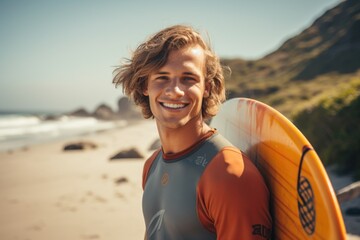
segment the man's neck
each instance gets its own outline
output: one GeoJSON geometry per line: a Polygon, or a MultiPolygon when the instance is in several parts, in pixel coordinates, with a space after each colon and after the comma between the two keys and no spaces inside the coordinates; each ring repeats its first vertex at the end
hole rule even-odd
{"type": "Polygon", "coordinates": [[[162,145],[163,150],[165,154],[173,154],[178,153],[192,146],[202,138],[207,132],[212,129],[201,119],[193,119],[189,121],[186,125],[176,128],[167,128],[157,124],[159,134],[162,145]]]}

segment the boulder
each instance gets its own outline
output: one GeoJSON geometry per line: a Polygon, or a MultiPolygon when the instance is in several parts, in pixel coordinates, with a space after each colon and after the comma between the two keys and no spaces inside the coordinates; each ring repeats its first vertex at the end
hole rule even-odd
{"type": "Polygon", "coordinates": [[[135,105],[132,101],[130,101],[128,97],[121,97],[118,101],[118,112],[121,113],[126,113],[130,111],[135,105]]]}
{"type": "Polygon", "coordinates": [[[97,145],[91,142],[75,142],[73,143],[64,144],[66,145],[63,147],[63,151],[67,151],[80,150],[94,149],[97,148],[97,145]]]}
{"type": "Polygon", "coordinates": [[[100,104],[96,109],[93,114],[93,116],[99,119],[106,120],[112,120],[114,117],[114,113],[112,109],[112,108],[105,104],[100,104]]]}
{"type": "Polygon", "coordinates": [[[88,112],[87,111],[87,110],[83,108],[79,108],[79,109],[73,111],[68,114],[68,115],[72,116],[81,117],[89,117],[92,115],[88,112]]]}
{"type": "Polygon", "coordinates": [[[129,158],[144,158],[144,156],[135,148],[130,148],[132,149],[123,150],[116,154],[111,157],[110,160],[124,159],[129,158]]]}
{"type": "Polygon", "coordinates": [[[125,177],[120,177],[114,180],[115,184],[119,185],[120,184],[129,182],[127,181],[129,180],[125,177]]]}
{"type": "Polygon", "coordinates": [[[135,105],[136,104],[127,97],[125,96],[123,97],[121,97],[118,101],[118,114],[121,118],[130,119],[138,119],[142,118],[142,115],[139,108],[135,105]]]}
{"type": "Polygon", "coordinates": [[[153,151],[158,149],[162,146],[161,145],[160,139],[156,139],[151,145],[149,148],[150,151],[153,151]]]}
{"type": "Polygon", "coordinates": [[[58,120],[63,116],[59,115],[47,115],[40,118],[44,121],[54,121],[58,120]]]}
{"type": "Polygon", "coordinates": [[[360,181],[357,181],[339,190],[336,195],[339,202],[340,203],[341,203],[355,199],[360,197],[360,181]]]}
{"type": "Polygon", "coordinates": [[[360,208],[358,207],[351,207],[345,210],[346,215],[351,216],[360,216],[360,208]]]}

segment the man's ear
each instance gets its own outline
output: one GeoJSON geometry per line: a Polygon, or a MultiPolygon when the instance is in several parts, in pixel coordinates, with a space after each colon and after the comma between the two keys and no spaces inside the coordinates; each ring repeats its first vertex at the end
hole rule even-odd
{"type": "Polygon", "coordinates": [[[146,87],[143,91],[143,95],[145,96],[149,96],[148,91],[148,89],[146,87]]]}
{"type": "Polygon", "coordinates": [[[203,97],[206,98],[208,98],[210,95],[211,87],[212,86],[208,83],[205,84],[205,89],[203,97]]]}

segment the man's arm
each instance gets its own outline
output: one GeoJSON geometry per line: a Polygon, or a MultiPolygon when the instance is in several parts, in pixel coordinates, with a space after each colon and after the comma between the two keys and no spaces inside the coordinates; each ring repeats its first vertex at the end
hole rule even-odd
{"type": "Polygon", "coordinates": [[[216,232],[218,239],[271,239],[271,234],[272,222],[269,210],[269,192],[261,175],[257,169],[251,161],[237,149],[232,147],[227,147],[220,151],[206,168],[199,182],[197,191],[197,203],[199,218],[203,225],[210,231],[216,232]]]}

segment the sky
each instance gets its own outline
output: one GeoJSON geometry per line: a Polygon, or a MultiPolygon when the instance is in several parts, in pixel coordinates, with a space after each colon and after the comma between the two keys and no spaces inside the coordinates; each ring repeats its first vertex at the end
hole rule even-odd
{"type": "Polygon", "coordinates": [[[162,0],[25,0],[0,0],[0,111],[33,111],[68,112],[82,107],[91,112],[99,105],[104,103],[116,110],[117,102],[123,91],[112,84],[113,70],[125,58],[129,58],[133,50],[148,37],[163,28],[176,24],[185,24],[190,25],[209,37],[214,51],[222,58],[258,59],[280,47],[283,42],[306,28],[327,10],[338,4],[341,0],[257,0],[184,0],[178,1],[162,0]]]}

